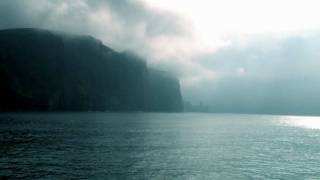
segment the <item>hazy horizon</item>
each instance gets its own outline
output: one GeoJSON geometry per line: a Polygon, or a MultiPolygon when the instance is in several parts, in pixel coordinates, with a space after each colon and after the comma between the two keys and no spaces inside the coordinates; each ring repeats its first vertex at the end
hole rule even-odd
{"type": "Polygon", "coordinates": [[[235,1],[231,0],[223,1],[216,0],[212,1],[154,0],[68,0],[64,1],[38,0],[21,1],[17,0],[0,1],[0,29],[31,27],[63,31],[70,33],[85,34],[91,35],[103,41],[105,45],[119,51],[132,51],[147,60],[150,66],[173,73],[180,79],[182,92],[184,100],[197,104],[201,102],[209,106],[211,111],[218,112],[253,113],[298,114],[318,114],[320,104],[318,91],[320,90],[320,75],[318,71],[320,64],[320,21],[320,13],[317,8],[319,3],[314,0],[301,1],[251,0],[235,1]]]}

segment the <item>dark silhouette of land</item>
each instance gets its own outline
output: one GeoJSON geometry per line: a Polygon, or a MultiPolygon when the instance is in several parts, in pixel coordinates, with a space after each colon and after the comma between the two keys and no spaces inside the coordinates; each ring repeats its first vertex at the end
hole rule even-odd
{"type": "Polygon", "coordinates": [[[38,29],[8,29],[10,30],[0,30],[0,111],[144,111],[179,112],[183,109],[179,80],[164,72],[149,68],[145,61],[129,53],[119,53],[104,45],[100,41],[89,36],[78,36],[38,29]]]}

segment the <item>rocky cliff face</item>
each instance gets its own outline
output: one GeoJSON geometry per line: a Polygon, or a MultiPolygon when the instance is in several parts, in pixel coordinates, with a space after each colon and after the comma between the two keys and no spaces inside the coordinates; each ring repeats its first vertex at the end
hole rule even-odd
{"type": "Polygon", "coordinates": [[[89,36],[76,36],[36,29],[12,29],[12,30],[0,30],[0,111],[83,111],[96,110],[103,111],[107,110],[112,111],[160,111],[171,112],[182,111],[182,100],[179,83],[177,79],[159,71],[148,68],[144,61],[132,55],[125,53],[119,53],[105,46],[99,41],[89,36]]]}

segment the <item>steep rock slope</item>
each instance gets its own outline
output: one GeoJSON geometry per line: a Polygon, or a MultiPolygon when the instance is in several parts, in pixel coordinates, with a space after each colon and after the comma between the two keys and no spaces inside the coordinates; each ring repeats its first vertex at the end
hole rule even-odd
{"type": "Polygon", "coordinates": [[[180,91],[179,81],[176,78],[169,76],[162,72],[148,68],[144,61],[134,56],[127,53],[119,53],[104,45],[99,41],[89,36],[81,36],[69,35],[62,33],[36,29],[11,29],[0,31],[0,111],[87,111],[91,110],[106,111],[154,111],[177,112],[182,111],[182,99],[180,91]]]}

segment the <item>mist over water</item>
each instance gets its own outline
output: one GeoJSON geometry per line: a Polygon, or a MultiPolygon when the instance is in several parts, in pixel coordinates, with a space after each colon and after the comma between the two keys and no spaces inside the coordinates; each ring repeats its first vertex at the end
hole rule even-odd
{"type": "Polygon", "coordinates": [[[0,140],[1,144],[0,155],[0,175],[13,178],[33,179],[38,178],[64,178],[69,179],[73,177],[81,178],[152,179],[281,179],[310,179],[320,177],[319,169],[320,159],[320,132],[316,117],[304,117],[257,115],[219,114],[199,114],[195,113],[177,114],[153,113],[70,113],[34,113],[22,114],[0,114],[0,140]]]}

